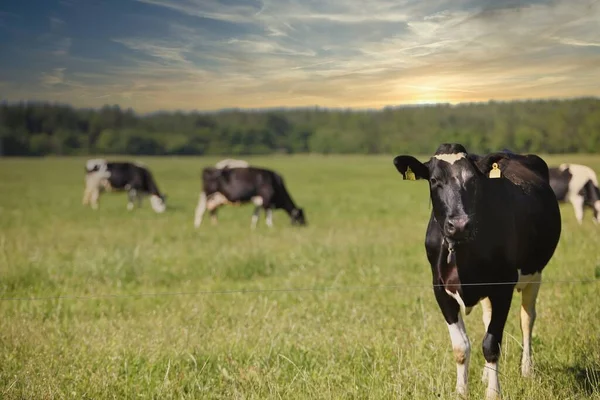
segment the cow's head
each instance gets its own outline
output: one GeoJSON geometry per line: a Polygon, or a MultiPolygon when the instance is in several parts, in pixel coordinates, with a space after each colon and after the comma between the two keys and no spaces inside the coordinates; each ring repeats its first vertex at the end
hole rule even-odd
{"type": "Polygon", "coordinates": [[[151,206],[153,210],[157,213],[161,213],[165,212],[166,208],[166,196],[165,194],[161,194],[159,195],[151,195],[150,200],[151,206]]]}
{"type": "Polygon", "coordinates": [[[299,225],[304,226],[307,224],[304,212],[302,208],[294,208],[291,212],[290,214],[291,220],[292,225],[299,225]]]}
{"type": "Polygon", "coordinates": [[[474,156],[470,156],[461,144],[442,144],[431,159],[424,163],[409,155],[402,155],[394,158],[394,165],[404,178],[413,180],[424,179],[428,180],[430,188],[430,194],[433,207],[433,214],[447,240],[454,242],[467,241],[472,238],[475,232],[475,216],[477,211],[478,197],[482,192],[481,187],[484,179],[489,179],[477,164],[474,156]]]}

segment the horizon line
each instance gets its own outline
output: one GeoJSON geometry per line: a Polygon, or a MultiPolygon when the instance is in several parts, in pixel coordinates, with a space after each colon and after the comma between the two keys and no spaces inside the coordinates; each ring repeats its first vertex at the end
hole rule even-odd
{"type": "Polygon", "coordinates": [[[184,110],[180,109],[159,109],[154,111],[142,112],[138,112],[132,107],[124,107],[119,104],[111,104],[107,103],[98,107],[77,107],[73,104],[56,101],[46,100],[35,100],[35,99],[11,101],[4,99],[0,102],[1,106],[13,106],[22,104],[29,105],[48,105],[62,107],[67,107],[77,110],[99,110],[109,107],[109,108],[118,107],[122,111],[132,111],[137,117],[149,116],[159,114],[215,114],[231,112],[237,112],[260,113],[278,111],[296,111],[313,110],[334,111],[357,112],[381,112],[389,109],[434,107],[443,106],[455,107],[496,103],[502,104],[513,103],[556,101],[600,100],[600,95],[588,95],[586,96],[554,97],[524,98],[502,99],[493,99],[474,101],[443,102],[405,103],[390,104],[378,107],[330,107],[318,105],[292,106],[258,107],[238,107],[234,106],[224,108],[199,110],[195,109],[184,110]]]}

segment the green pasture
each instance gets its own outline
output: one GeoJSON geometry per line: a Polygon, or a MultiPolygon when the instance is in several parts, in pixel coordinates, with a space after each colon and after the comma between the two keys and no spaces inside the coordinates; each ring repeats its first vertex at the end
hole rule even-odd
{"type": "MultiPolygon", "coordinates": [[[[102,194],[97,212],[82,206],[85,158],[0,159],[0,399],[445,399],[454,397],[455,367],[447,328],[430,289],[431,275],[424,251],[424,234],[430,208],[426,183],[403,181],[392,164],[392,156],[331,156],[301,155],[245,158],[252,163],[280,171],[295,202],[305,209],[308,227],[292,227],[284,211],[274,212],[274,229],[267,228],[262,214],[256,231],[250,231],[251,206],[222,208],[217,227],[206,218],[201,229],[193,229],[193,216],[199,192],[201,167],[215,163],[219,158],[108,157],[143,161],[151,168],[160,187],[168,196],[168,211],[155,215],[146,198],[141,209],[127,211],[125,194],[102,194]]],[[[536,376],[530,380],[520,378],[519,294],[515,294],[504,339],[499,380],[506,399],[600,399],[600,283],[578,281],[600,278],[600,226],[593,225],[589,209],[582,227],[576,223],[571,205],[562,205],[563,232],[556,254],[546,270],[538,302],[533,349],[536,376]]],[[[473,346],[470,381],[471,399],[483,397],[481,340],[484,334],[480,306],[465,320],[473,346]]],[[[563,161],[586,163],[600,173],[600,156],[565,155],[544,157],[551,166],[563,161]]]]}

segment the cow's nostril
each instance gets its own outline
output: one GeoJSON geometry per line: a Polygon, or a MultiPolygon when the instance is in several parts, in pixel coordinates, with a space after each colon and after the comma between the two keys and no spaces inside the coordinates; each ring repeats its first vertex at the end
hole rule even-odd
{"type": "Polygon", "coordinates": [[[456,231],[456,227],[455,223],[451,220],[448,220],[446,224],[446,229],[449,234],[454,234],[456,231]]]}

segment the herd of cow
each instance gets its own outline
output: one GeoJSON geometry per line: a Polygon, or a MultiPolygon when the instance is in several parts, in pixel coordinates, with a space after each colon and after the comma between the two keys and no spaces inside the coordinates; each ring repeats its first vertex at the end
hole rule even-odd
{"type": "MultiPolygon", "coordinates": [[[[560,238],[562,226],[559,202],[568,201],[573,205],[578,223],[582,224],[584,205],[593,209],[595,223],[600,222],[600,192],[596,175],[590,167],[576,164],[564,164],[550,169],[543,159],[535,155],[522,155],[505,150],[482,156],[468,153],[461,144],[442,144],[428,161],[423,163],[408,155],[396,156],[392,162],[405,180],[428,180],[432,209],[425,237],[426,255],[432,271],[434,295],[448,327],[457,369],[456,390],[466,397],[471,346],[462,316],[469,314],[478,303],[482,305],[485,334],[482,345],[485,362],[482,379],[487,384],[486,399],[495,399],[501,396],[497,365],[505,326],[515,289],[521,293],[520,321],[522,333],[521,373],[525,377],[532,375],[531,336],[536,314],[536,301],[541,283],[542,272],[554,254],[560,238]]],[[[216,224],[216,210],[223,205],[252,203],[255,207],[250,226],[255,229],[261,207],[265,212],[267,225],[272,227],[272,212],[276,209],[286,210],[293,224],[306,225],[304,211],[296,205],[287,191],[282,177],[277,172],[248,165],[245,161],[227,159],[202,170],[202,188],[193,223],[198,228],[207,209],[216,224]]],[[[126,191],[129,197],[128,208],[133,209],[136,199],[139,205],[142,195],[149,195],[152,208],[157,212],[166,211],[165,199],[149,170],[141,164],[94,159],[87,162],[84,202],[97,209],[100,191],[126,191]]]]}

